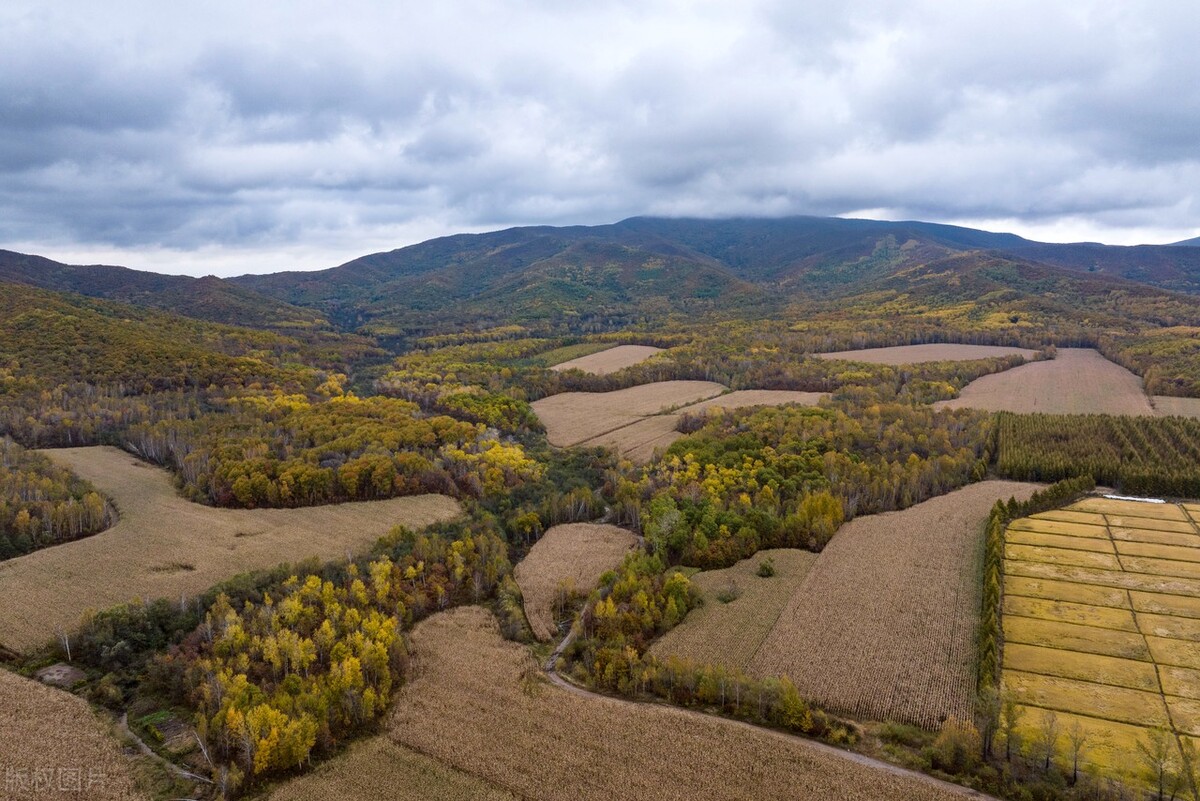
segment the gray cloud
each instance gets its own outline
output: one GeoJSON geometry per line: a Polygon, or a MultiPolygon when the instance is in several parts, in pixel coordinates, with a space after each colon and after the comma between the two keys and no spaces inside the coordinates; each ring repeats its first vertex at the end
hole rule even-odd
{"type": "Polygon", "coordinates": [[[516,224],[605,222],[633,214],[871,214],[1013,225],[1026,233],[1117,239],[1194,236],[1199,223],[1200,132],[1200,14],[1184,4],[870,2],[834,4],[678,2],[569,4],[459,0],[438,4],[237,4],[219,1],[189,10],[133,2],[36,4],[19,0],[0,9],[0,246],[20,245],[46,253],[175,254],[180,269],[316,267],[435,234],[516,224]]]}

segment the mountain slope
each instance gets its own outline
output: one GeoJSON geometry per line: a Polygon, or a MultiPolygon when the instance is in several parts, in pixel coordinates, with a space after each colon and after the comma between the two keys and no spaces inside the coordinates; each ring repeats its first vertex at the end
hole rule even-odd
{"type": "Polygon", "coordinates": [[[257,328],[287,330],[328,329],[328,324],[319,313],[291,305],[215,277],[196,278],[160,274],[121,267],[100,265],[84,266],[67,265],[42,257],[0,250],[0,280],[62,292],[69,292],[169,311],[202,320],[257,328]]]}

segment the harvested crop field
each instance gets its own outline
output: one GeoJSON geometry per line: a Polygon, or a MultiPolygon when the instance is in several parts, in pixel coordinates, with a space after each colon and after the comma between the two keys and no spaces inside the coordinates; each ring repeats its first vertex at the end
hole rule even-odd
{"type": "Polygon", "coordinates": [[[17,651],[39,645],[59,631],[73,630],[86,610],[107,608],[134,599],[176,598],[201,592],[240,572],[316,556],[327,560],[366,548],[397,523],[416,528],[457,517],[462,512],[456,501],[443,495],[428,495],[298,509],[239,510],[211,508],[187,501],[176,494],[167,471],[147,465],[115,447],[95,447],[45,451],[56,461],[69,467],[113,499],[121,514],[119,522],[101,534],[0,562],[0,643],[17,651]]]}
{"type": "Polygon", "coordinates": [[[1003,622],[1004,640],[1002,679],[1026,710],[1022,733],[1033,737],[1044,710],[1052,710],[1064,721],[1077,722],[1091,733],[1096,746],[1082,754],[1083,765],[1100,775],[1135,781],[1145,778],[1137,744],[1147,741],[1153,727],[1165,727],[1178,738],[1200,734],[1196,701],[1200,692],[1200,585],[1193,571],[1200,548],[1200,530],[1184,506],[1091,497],[1051,515],[1037,515],[1014,522],[1006,532],[1003,622]],[[1041,530],[1053,545],[1032,548],[1026,543],[1041,530]],[[1056,530],[1068,513],[1079,534],[1056,530]],[[1108,558],[1109,565],[1088,564],[1099,555],[1108,558]]]}
{"type": "Polygon", "coordinates": [[[559,594],[576,592],[586,595],[593,589],[605,571],[618,567],[627,552],[637,544],[637,538],[630,531],[611,525],[588,523],[576,523],[555,526],[549,529],[515,568],[514,575],[523,596],[526,616],[536,637],[545,642],[557,635],[554,610],[559,594]]]}
{"type": "Polygon", "coordinates": [[[638,345],[620,345],[554,365],[550,369],[557,371],[577,369],[590,374],[603,375],[640,363],[663,351],[661,348],[638,345]]]}
{"type": "Polygon", "coordinates": [[[1022,413],[1144,415],[1155,415],[1138,376],[1105,358],[1094,349],[1058,349],[1056,359],[1023,365],[1003,372],[981,377],[965,386],[957,399],[935,402],[935,408],[971,408],[1022,413]]]}
{"type": "Polygon", "coordinates": [[[813,354],[820,358],[845,360],[876,364],[899,365],[939,361],[966,361],[1013,355],[1019,355],[1031,360],[1036,354],[1035,350],[1013,347],[961,344],[922,344],[917,345],[885,347],[813,354]]]}
{"type": "Polygon", "coordinates": [[[1180,416],[1200,419],[1200,398],[1188,398],[1165,396],[1154,396],[1153,405],[1160,416],[1180,416]]]}
{"type": "Polygon", "coordinates": [[[464,607],[439,614],[418,625],[412,634],[414,676],[398,696],[387,735],[397,742],[526,799],[564,799],[664,799],[725,801],[768,798],[827,799],[953,799],[962,793],[923,780],[860,764],[808,742],[744,724],[660,705],[640,704],[572,692],[548,683],[527,649],[502,639],[494,616],[478,607],[464,607]]]}
{"type": "Polygon", "coordinates": [[[515,796],[476,777],[465,774],[394,742],[386,736],[378,736],[352,746],[343,754],[318,766],[315,770],[281,785],[268,796],[274,801],[311,801],[323,799],[338,799],[342,801],[429,801],[517,801],[515,796]]]}
{"type": "Polygon", "coordinates": [[[762,405],[781,405],[789,403],[816,405],[826,393],[762,390],[745,390],[728,393],[722,384],[700,381],[666,381],[604,393],[569,392],[551,396],[534,402],[532,407],[545,427],[550,444],[560,447],[583,446],[604,446],[616,448],[622,455],[639,462],[650,460],[656,450],[667,446],[681,436],[675,429],[681,413],[703,411],[717,407],[730,409],[762,405]]]}
{"type": "Polygon", "coordinates": [[[92,711],[83,699],[0,669],[0,766],[6,775],[2,798],[15,800],[52,797],[93,801],[130,801],[146,798],[135,787],[130,771],[130,763],[108,731],[108,727],[92,711]]]}
{"type": "Polygon", "coordinates": [[[761,551],[729,568],[699,572],[690,579],[703,601],[703,605],[689,612],[683,622],[653,644],[649,652],[660,659],[675,656],[701,663],[721,664],[733,668],[745,670],[773,628],[782,611],[801,586],[819,555],[796,549],[771,549],[761,551]],[[769,558],[772,562],[776,575],[764,578],[757,575],[758,567],[769,558]],[[718,596],[724,593],[727,598],[731,588],[735,588],[736,599],[725,603],[718,596]]]}
{"type": "Polygon", "coordinates": [[[984,522],[996,499],[1028,498],[1040,485],[1002,481],[984,481],[899,511],[858,518],[843,526],[821,554],[749,665],[749,673],[765,676],[788,674],[802,694],[833,710],[862,718],[902,721],[933,728],[949,716],[970,720],[975,694],[975,642],[981,599],[979,580],[984,522]]]}

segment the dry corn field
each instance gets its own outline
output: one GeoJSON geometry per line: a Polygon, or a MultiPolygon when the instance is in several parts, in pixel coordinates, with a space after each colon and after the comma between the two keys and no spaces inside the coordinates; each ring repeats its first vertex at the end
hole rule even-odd
{"type": "Polygon", "coordinates": [[[1096,350],[1064,348],[1058,350],[1056,359],[1027,364],[999,373],[983,376],[964,387],[958,398],[933,404],[938,408],[968,408],[1025,413],[1075,414],[1096,413],[1153,416],[1155,412],[1143,390],[1142,381],[1137,375],[1106,359],[1096,350]]]}
{"type": "Polygon", "coordinates": [[[899,365],[939,361],[965,361],[1020,354],[1029,360],[1037,354],[1034,350],[1013,347],[960,344],[924,344],[917,345],[873,348],[813,354],[823,359],[838,359],[876,364],[899,365]]]}
{"type": "Polygon", "coordinates": [[[0,669],[0,771],[5,775],[0,797],[11,800],[57,798],[96,801],[131,801],[146,797],[136,790],[130,771],[130,761],[121,752],[107,725],[98,718],[81,698],[0,669]]]}
{"type": "Polygon", "coordinates": [[[902,721],[933,728],[949,716],[970,720],[975,696],[975,640],[979,619],[983,525],[996,499],[1028,498],[1040,485],[986,480],[900,511],[859,518],[843,526],[821,554],[749,664],[749,673],[765,676],[788,674],[802,694],[833,710],[860,718],[902,721]]]}
{"type": "Polygon", "coordinates": [[[1137,745],[1149,735],[1149,727],[1166,727],[1179,743],[1190,739],[1200,746],[1200,571],[1200,506],[1090,498],[1063,509],[1014,521],[1006,532],[1003,616],[1003,684],[1023,702],[1023,735],[1034,739],[1045,710],[1055,710],[1062,730],[1077,721],[1092,737],[1082,756],[1082,763],[1101,775],[1135,781],[1144,778],[1137,745]]]}
{"type": "Polygon", "coordinates": [[[664,350],[656,347],[637,345],[621,345],[557,364],[549,369],[557,371],[577,369],[590,374],[604,375],[645,361],[664,350]]]}
{"type": "Polygon", "coordinates": [[[118,448],[96,447],[44,451],[56,461],[69,467],[113,499],[120,512],[120,522],[101,534],[39,551],[0,563],[0,644],[18,651],[37,646],[61,631],[73,630],[86,610],[107,608],[134,599],[177,598],[198,593],[237,573],[313,556],[327,560],[367,547],[397,523],[415,527],[456,518],[462,511],[455,500],[438,494],[299,509],[245,510],[216,509],[187,501],[176,494],[167,471],[143,464],[118,448]]]}
{"type": "Polygon", "coordinates": [[[379,736],[353,745],[343,754],[322,764],[309,773],[282,784],[270,794],[271,801],[322,801],[326,799],[341,801],[430,801],[518,801],[515,796],[482,780],[451,768],[436,760],[400,745],[385,736],[379,736]]]}
{"type": "Polygon", "coordinates": [[[635,462],[648,461],[658,449],[664,448],[681,436],[675,429],[681,413],[707,410],[714,407],[728,408],[795,403],[815,406],[826,393],[765,390],[745,390],[728,393],[722,384],[700,381],[665,381],[604,393],[568,392],[548,397],[532,403],[532,407],[545,427],[550,444],[560,447],[583,446],[611,446],[635,462]]]}
{"type": "Polygon", "coordinates": [[[479,607],[464,607],[439,614],[418,625],[411,635],[415,674],[399,695],[389,725],[389,736],[398,743],[525,799],[667,800],[800,799],[949,799],[962,797],[959,792],[915,778],[864,765],[801,740],[747,725],[661,705],[638,704],[569,691],[548,683],[526,648],[502,639],[494,616],[479,607]]]}
{"type": "Polygon", "coordinates": [[[1178,416],[1200,418],[1200,398],[1186,398],[1166,396],[1154,396],[1153,403],[1158,414],[1164,416],[1178,416]]]}
{"type": "Polygon", "coordinates": [[[700,572],[692,577],[692,583],[699,593],[704,605],[689,612],[683,622],[653,644],[649,653],[662,659],[673,655],[700,663],[718,664],[745,670],[774,626],[781,613],[801,586],[818,557],[815,553],[794,549],[773,549],[761,551],[729,568],[700,572]],[[775,571],[775,576],[763,578],[757,575],[759,565],[771,558],[775,571]],[[740,594],[735,600],[724,604],[718,596],[729,591],[734,586],[740,594]]]}
{"type": "Polygon", "coordinates": [[[605,571],[618,567],[625,555],[637,542],[635,535],[624,529],[606,524],[576,523],[551,527],[516,567],[514,575],[523,596],[526,616],[535,635],[539,640],[548,641],[556,635],[554,610],[563,593],[577,592],[586,595],[593,589],[605,571]]]}

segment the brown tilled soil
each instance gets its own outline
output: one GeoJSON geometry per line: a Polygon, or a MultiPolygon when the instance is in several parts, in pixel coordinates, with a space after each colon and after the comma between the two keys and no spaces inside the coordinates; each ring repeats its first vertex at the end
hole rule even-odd
{"type": "Polygon", "coordinates": [[[445,496],[429,495],[297,509],[235,510],[206,507],[177,496],[167,471],[147,466],[117,448],[95,447],[44,451],[58,463],[68,466],[113,499],[121,514],[118,524],[97,535],[0,562],[0,644],[18,651],[41,644],[61,631],[74,630],[85,610],[106,608],[134,599],[177,598],[198,593],[238,573],[315,556],[326,561],[367,547],[398,523],[414,528],[457,517],[462,512],[456,501],[445,496]]]}
{"type": "Polygon", "coordinates": [[[637,345],[621,345],[568,361],[552,366],[551,370],[560,371],[572,369],[578,369],[584,372],[599,375],[604,375],[645,361],[663,350],[657,347],[637,345]]]}
{"type": "Polygon", "coordinates": [[[516,567],[514,573],[524,600],[525,612],[535,636],[546,642],[555,636],[553,609],[561,583],[568,582],[567,590],[587,595],[593,589],[604,572],[619,566],[626,553],[636,544],[637,538],[630,532],[617,526],[588,523],[575,523],[551,527],[516,567]]]}
{"type": "Polygon", "coordinates": [[[135,787],[130,770],[130,761],[122,755],[116,740],[109,734],[107,726],[96,717],[85,701],[64,691],[50,688],[0,668],[0,771],[3,775],[0,798],[13,800],[55,798],[95,801],[129,801],[146,798],[135,787]]]}
{"type": "Polygon", "coordinates": [[[843,526],[823,551],[748,667],[757,675],[789,675],[803,694],[834,710],[874,720],[898,720],[934,728],[948,715],[970,720],[975,692],[974,641],[979,618],[983,526],[993,502],[1011,497],[1028,498],[1040,485],[1005,481],[985,481],[900,511],[862,517],[843,526]]]}
{"type": "Polygon", "coordinates": [[[833,800],[954,799],[962,794],[926,782],[851,761],[796,739],[725,720],[658,705],[638,705],[623,701],[577,694],[549,684],[525,647],[502,640],[495,617],[479,607],[464,607],[435,615],[412,631],[415,676],[400,693],[390,721],[389,736],[399,743],[527,799],[537,799],[711,801],[772,799],[833,800]]]}
{"type": "Polygon", "coordinates": [[[1106,359],[1094,349],[1059,349],[1056,359],[1027,364],[1000,373],[984,376],[966,385],[958,398],[933,404],[939,408],[976,408],[991,411],[1007,411],[1023,413],[1079,414],[1096,413],[1138,415],[1154,415],[1155,411],[1144,393],[1141,380],[1137,375],[1106,359]]]}
{"type": "Polygon", "coordinates": [[[877,364],[898,365],[938,361],[964,361],[1019,354],[1030,360],[1036,354],[1034,350],[1012,347],[960,344],[924,344],[920,345],[885,347],[813,354],[821,358],[846,360],[877,364]]]}
{"type": "Polygon", "coordinates": [[[692,584],[699,592],[704,604],[690,612],[682,623],[653,644],[649,652],[663,660],[672,655],[702,663],[719,664],[744,671],[773,628],[779,616],[804,581],[819,555],[796,549],[773,549],[761,551],[729,568],[700,572],[692,577],[692,584]],[[771,558],[776,573],[767,579],[757,575],[759,565],[771,558]],[[739,597],[726,604],[718,596],[734,588],[739,597]]]}

